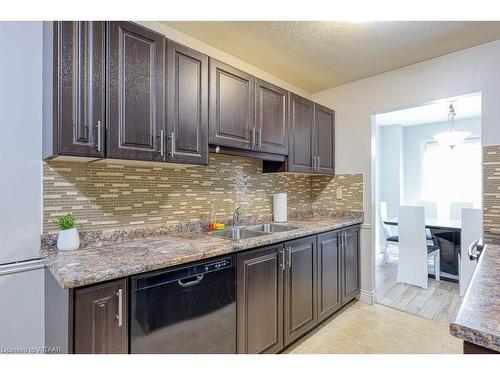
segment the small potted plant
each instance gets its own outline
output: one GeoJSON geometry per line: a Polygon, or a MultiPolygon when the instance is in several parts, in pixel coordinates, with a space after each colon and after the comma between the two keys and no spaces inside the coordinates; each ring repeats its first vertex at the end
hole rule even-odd
{"type": "Polygon", "coordinates": [[[75,226],[76,221],[72,214],[68,212],[68,214],[59,217],[55,219],[55,223],[59,226],[60,230],[57,241],[57,246],[58,250],[63,251],[75,250],[79,248],[80,242],[79,235],[77,230],[75,226]]]}

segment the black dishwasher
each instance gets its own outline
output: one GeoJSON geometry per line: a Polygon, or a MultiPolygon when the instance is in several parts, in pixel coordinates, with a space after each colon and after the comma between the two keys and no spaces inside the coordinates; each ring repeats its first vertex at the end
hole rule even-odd
{"type": "Polygon", "coordinates": [[[236,353],[235,256],[221,258],[162,271],[157,271],[132,277],[131,298],[130,353],[170,353],[174,354],[189,353],[236,353]]]}

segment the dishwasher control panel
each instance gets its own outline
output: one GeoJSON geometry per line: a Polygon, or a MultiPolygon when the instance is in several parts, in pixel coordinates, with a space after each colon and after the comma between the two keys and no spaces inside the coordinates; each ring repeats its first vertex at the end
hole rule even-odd
{"type": "Polygon", "coordinates": [[[229,267],[233,267],[233,262],[232,258],[226,258],[216,261],[202,265],[203,269],[203,272],[210,272],[229,267]]]}

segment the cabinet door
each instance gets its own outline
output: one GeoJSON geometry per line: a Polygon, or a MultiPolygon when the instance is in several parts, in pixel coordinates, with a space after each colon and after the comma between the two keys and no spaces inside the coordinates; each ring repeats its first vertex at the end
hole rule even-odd
{"type": "Polygon", "coordinates": [[[127,288],[126,278],[119,280],[95,286],[88,287],[76,290],[74,297],[74,352],[78,354],[119,353],[128,353],[128,347],[127,288]]]}
{"type": "Polygon", "coordinates": [[[210,59],[210,122],[209,124],[210,144],[237,148],[242,149],[253,149],[256,140],[255,127],[255,99],[254,97],[255,87],[254,77],[246,73],[214,59],[210,59]]]}
{"type": "Polygon", "coordinates": [[[283,253],[281,245],[240,253],[237,257],[237,321],[238,353],[247,353],[251,354],[262,353],[274,353],[279,351],[283,346],[283,253]]]}
{"type": "Polygon", "coordinates": [[[339,240],[339,232],[335,231],[318,235],[318,321],[320,322],[328,317],[341,307],[341,290],[340,286],[341,254],[338,244],[339,240]]]}
{"type": "Polygon", "coordinates": [[[345,242],[342,253],[342,306],[358,296],[360,288],[359,271],[359,227],[346,229],[344,238],[345,242]]]}
{"type": "Polygon", "coordinates": [[[108,103],[107,124],[107,157],[114,158],[153,161],[164,161],[164,153],[160,150],[161,142],[160,138],[165,124],[164,101],[165,77],[165,38],[161,35],[135,24],[127,22],[108,22],[107,99],[108,103]]]}
{"type": "Polygon", "coordinates": [[[335,112],[332,110],[317,104],[314,105],[315,111],[315,135],[316,143],[315,147],[316,161],[316,172],[324,174],[334,174],[335,170],[335,112]]]}
{"type": "Polygon", "coordinates": [[[208,56],[181,45],[175,43],[169,40],[167,44],[167,96],[168,100],[167,111],[167,161],[172,162],[204,165],[208,165],[208,56]]]}
{"type": "Polygon", "coordinates": [[[304,333],[313,328],[317,321],[317,270],[316,247],[316,235],[284,243],[285,248],[287,265],[284,277],[284,344],[286,345],[293,341],[304,333]]]}
{"type": "Polygon", "coordinates": [[[54,134],[57,140],[57,154],[64,155],[99,157],[104,157],[105,96],[105,22],[74,22],[66,21],[54,23],[55,30],[56,86],[54,102],[55,127],[54,134]]]}
{"type": "Polygon", "coordinates": [[[259,151],[286,155],[288,142],[287,135],[288,99],[288,92],[281,88],[256,78],[256,114],[257,148],[259,151]]]}
{"type": "Polygon", "coordinates": [[[314,148],[313,136],[314,134],[314,114],[313,110],[314,104],[310,101],[294,94],[290,94],[289,148],[288,157],[288,171],[293,172],[301,172],[310,173],[314,172],[313,166],[314,148]]]}

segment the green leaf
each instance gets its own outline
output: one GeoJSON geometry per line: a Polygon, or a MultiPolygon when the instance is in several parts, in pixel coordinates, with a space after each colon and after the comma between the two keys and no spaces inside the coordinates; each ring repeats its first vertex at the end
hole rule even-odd
{"type": "Polygon", "coordinates": [[[75,228],[76,221],[71,212],[67,214],[59,217],[54,220],[55,223],[59,226],[60,230],[65,230],[75,228]]]}

